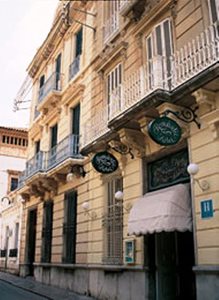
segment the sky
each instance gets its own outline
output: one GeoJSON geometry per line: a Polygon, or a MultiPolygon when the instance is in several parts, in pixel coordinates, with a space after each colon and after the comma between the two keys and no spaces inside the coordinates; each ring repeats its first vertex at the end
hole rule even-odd
{"type": "MultiPolygon", "coordinates": [[[[45,39],[50,29],[54,16],[58,0],[0,0],[0,65],[1,69],[0,76],[0,126],[16,127],[27,128],[29,123],[29,110],[20,110],[16,112],[13,112],[13,108],[14,100],[27,75],[26,69],[34,56],[37,50],[45,39]]],[[[30,103],[26,103],[25,107],[29,106],[30,103]]]]}

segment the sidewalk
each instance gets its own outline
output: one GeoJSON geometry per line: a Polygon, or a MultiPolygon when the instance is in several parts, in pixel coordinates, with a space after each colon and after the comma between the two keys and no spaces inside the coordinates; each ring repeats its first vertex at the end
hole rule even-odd
{"type": "Polygon", "coordinates": [[[68,290],[63,289],[40,283],[36,281],[32,278],[30,277],[24,278],[7,273],[1,272],[0,273],[0,280],[4,281],[15,286],[41,296],[43,296],[48,299],[51,300],[94,300],[96,299],[90,297],[79,295],[75,293],[68,290]]]}

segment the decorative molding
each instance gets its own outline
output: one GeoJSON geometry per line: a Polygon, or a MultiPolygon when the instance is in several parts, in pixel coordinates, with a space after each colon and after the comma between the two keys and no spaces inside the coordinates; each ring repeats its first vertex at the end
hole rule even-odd
{"type": "Polygon", "coordinates": [[[96,70],[99,74],[100,70],[104,72],[109,66],[113,61],[113,63],[115,62],[115,58],[119,57],[121,54],[125,59],[128,46],[128,43],[124,41],[119,40],[115,42],[108,44],[107,45],[99,56],[99,61],[96,66],[96,70]]]}
{"type": "Polygon", "coordinates": [[[74,82],[71,82],[63,92],[63,96],[61,100],[62,104],[68,106],[72,100],[72,99],[75,100],[75,98],[79,98],[81,103],[81,98],[82,100],[84,92],[85,88],[85,85],[83,84],[78,84],[74,82]]]}
{"type": "Polygon", "coordinates": [[[195,98],[196,102],[199,106],[199,109],[200,115],[203,115],[212,111],[216,109],[216,93],[200,88],[202,89],[200,89],[196,91],[192,94],[195,98]]]}
{"type": "Polygon", "coordinates": [[[140,131],[132,129],[122,128],[124,129],[120,129],[119,132],[120,139],[123,144],[127,145],[127,146],[133,153],[135,150],[137,158],[138,157],[141,157],[145,155],[146,149],[146,142],[145,135],[140,131]]]}

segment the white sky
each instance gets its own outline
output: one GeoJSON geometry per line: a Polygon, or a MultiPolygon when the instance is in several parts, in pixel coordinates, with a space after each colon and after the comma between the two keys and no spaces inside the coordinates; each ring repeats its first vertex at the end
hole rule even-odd
{"type": "Polygon", "coordinates": [[[0,126],[23,127],[28,127],[29,119],[29,110],[21,110],[13,113],[13,102],[27,74],[26,70],[36,52],[46,37],[50,29],[58,2],[58,0],[0,0],[0,70],[1,68],[0,77],[0,126]]]}

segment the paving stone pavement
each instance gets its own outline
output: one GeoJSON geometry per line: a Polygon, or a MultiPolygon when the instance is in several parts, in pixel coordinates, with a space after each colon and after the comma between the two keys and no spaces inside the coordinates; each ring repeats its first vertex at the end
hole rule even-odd
{"type": "Polygon", "coordinates": [[[0,280],[4,281],[22,289],[44,297],[50,300],[95,300],[95,298],[85,296],[77,294],[71,291],[63,289],[48,285],[43,284],[34,280],[32,277],[28,277],[24,278],[18,276],[3,272],[0,272],[0,280]]]}

